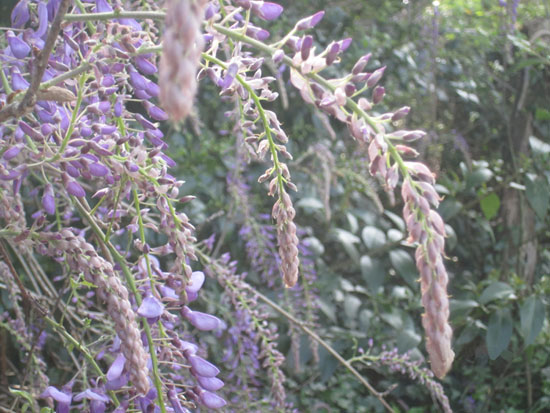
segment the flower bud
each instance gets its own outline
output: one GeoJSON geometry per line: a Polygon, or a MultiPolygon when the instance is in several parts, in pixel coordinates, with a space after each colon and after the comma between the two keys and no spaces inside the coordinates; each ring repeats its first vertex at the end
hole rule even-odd
{"type": "Polygon", "coordinates": [[[297,22],[295,26],[295,28],[297,31],[310,29],[316,26],[322,19],[325,13],[324,11],[319,11],[313,15],[302,19],[297,22]]]}

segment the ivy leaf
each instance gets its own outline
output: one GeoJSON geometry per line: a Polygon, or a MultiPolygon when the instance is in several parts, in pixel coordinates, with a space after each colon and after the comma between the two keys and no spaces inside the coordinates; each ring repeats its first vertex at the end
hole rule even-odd
{"type": "Polygon", "coordinates": [[[491,360],[495,360],[507,347],[511,338],[513,330],[513,324],[510,310],[506,308],[502,308],[497,310],[491,315],[487,329],[486,342],[489,356],[491,360]]]}
{"type": "Polygon", "coordinates": [[[525,341],[525,346],[528,346],[532,344],[542,329],[545,317],[545,312],[544,305],[540,298],[532,295],[531,297],[527,298],[520,309],[520,318],[521,322],[520,329],[521,334],[525,341]]]}

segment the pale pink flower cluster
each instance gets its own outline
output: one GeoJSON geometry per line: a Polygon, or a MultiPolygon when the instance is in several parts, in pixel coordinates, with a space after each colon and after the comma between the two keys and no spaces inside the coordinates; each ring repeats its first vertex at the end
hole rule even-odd
{"type": "Polygon", "coordinates": [[[422,303],[425,309],[422,321],[423,326],[426,332],[426,347],[430,357],[431,367],[437,377],[442,378],[446,375],[452,364],[454,357],[454,353],[451,348],[452,330],[448,322],[449,316],[449,300],[447,294],[448,276],[443,262],[445,229],[443,221],[439,214],[430,208],[439,206],[439,198],[433,186],[434,178],[425,165],[415,162],[406,162],[410,172],[416,179],[409,177],[404,180],[402,187],[402,195],[405,202],[403,213],[409,233],[409,241],[418,243],[415,256],[420,275],[422,298],[422,303]]]}
{"type": "Polygon", "coordinates": [[[284,191],[280,198],[274,205],[272,215],[277,221],[277,236],[279,247],[279,253],[281,260],[281,265],[284,283],[287,288],[293,287],[298,282],[299,268],[300,262],[298,256],[298,245],[299,241],[296,232],[296,226],[294,222],[295,212],[290,196],[284,191]]]}
{"type": "Polygon", "coordinates": [[[191,111],[194,97],[197,87],[196,74],[200,56],[203,46],[203,41],[200,29],[204,14],[205,0],[169,0],[166,17],[166,26],[163,44],[163,53],[160,61],[159,80],[160,93],[159,97],[162,105],[173,121],[180,121],[186,118],[191,111]]]}

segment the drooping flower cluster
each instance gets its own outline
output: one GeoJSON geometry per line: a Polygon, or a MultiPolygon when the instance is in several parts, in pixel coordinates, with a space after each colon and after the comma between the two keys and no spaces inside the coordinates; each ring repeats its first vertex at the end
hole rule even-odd
{"type": "Polygon", "coordinates": [[[197,88],[196,73],[203,44],[200,29],[204,12],[205,0],[169,0],[166,17],[166,26],[163,43],[163,53],[161,58],[159,79],[160,91],[160,99],[163,107],[174,121],[182,121],[191,111],[195,93],[197,88]]]}
{"type": "MultiPolygon", "coordinates": [[[[115,13],[120,3],[101,0],[74,5],[67,1],[37,2],[21,0],[13,11],[12,22],[20,31],[8,31],[0,60],[3,80],[0,95],[3,122],[0,132],[0,201],[4,206],[0,213],[3,234],[14,238],[16,252],[32,276],[42,282],[44,276],[33,256],[33,249],[62,263],[62,273],[53,279],[61,288],[51,286],[51,303],[69,303],[71,310],[65,326],[51,320],[49,325],[69,338],[77,316],[98,321],[98,311],[105,311],[114,323],[91,321],[90,339],[99,332],[116,337],[107,358],[103,349],[97,348],[99,359],[111,366],[105,375],[98,364],[93,367],[98,378],[84,381],[79,378],[61,390],[51,385],[42,397],[56,400],[59,409],[74,407],[73,402],[88,403],[98,409],[112,403],[145,410],[170,406],[174,409],[194,408],[198,403],[212,409],[223,406],[226,402],[215,393],[224,383],[216,377],[217,368],[204,359],[206,352],[180,337],[191,327],[204,331],[220,327],[218,318],[189,308],[202,284],[192,270],[194,229],[185,213],[175,209],[182,183],[167,172],[175,163],[166,153],[164,135],[157,122],[167,120],[169,116],[154,103],[160,92],[156,82],[157,58],[153,51],[159,41],[158,28],[146,19],[140,22],[130,18],[100,19],[94,23],[79,20],[82,15],[92,16],[96,13],[115,13]],[[54,42],[37,90],[32,90],[40,54],[52,38],[54,42]],[[60,3],[69,10],[59,36],[49,37],[51,26],[61,11],[60,3]],[[17,112],[18,104],[29,90],[33,96],[25,112],[17,112]],[[72,398],[72,388],[81,392],[72,398]],[[186,382],[182,389],[173,383],[186,382]],[[154,255],[164,258],[161,264],[154,255]],[[107,392],[117,390],[117,396],[107,392]]],[[[84,356],[92,357],[84,341],[79,348],[84,356]]]]}
{"type": "MultiPolygon", "coordinates": [[[[283,63],[291,68],[290,80],[307,103],[347,124],[354,139],[368,146],[371,173],[381,176],[389,193],[396,189],[401,172],[405,214],[412,242],[418,242],[417,263],[421,273],[428,347],[435,373],[443,377],[452,362],[443,254],[444,226],[432,208],[438,205],[431,174],[418,163],[405,163],[400,156],[415,154],[413,149],[392,141],[410,142],[423,136],[419,131],[393,131],[391,122],[402,120],[409,108],[372,118],[366,113],[384,97],[385,89],[377,85],[386,68],[365,72],[369,54],[360,59],[348,76],[325,80],[318,73],[338,61],[352,39],[335,41],[317,55],[312,35],[297,35],[317,25],[323,16],[322,12],[301,20],[279,41],[267,46],[269,32],[255,23],[275,19],[284,11],[280,5],[266,1],[238,0],[224,2],[196,0],[168,0],[166,16],[159,12],[157,1],[141,1],[140,6],[154,13],[125,16],[121,0],[31,2],[20,0],[11,15],[15,30],[7,30],[2,42],[0,104],[0,236],[10,237],[19,260],[38,291],[46,275],[33,254],[37,252],[52,259],[43,265],[61,270],[49,283],[51,315],[61,308],[62,322],[47,318],[50,327],[71,344],[66,349],[78,368],[74,379],[63,386],[57,383],[44,389],[41,397],[56,401],[59,412],[89,406],[91,411],[105,411],[110,403],[120,412],[127,409],[187,411],[200,405],[212,409],[224,407],[227,401],[216,393],[224,387],[219,369],[207,360],[208,352],[197,344],[197,330],[221,333],[226,324],[214,316],[197,310],[193,304],[204,281],[204,274],[191,266],[198,255],[193,225],[176,204],[193,198],[179,193],[183,183],[168,172],[176,163],[169,157],[159,121],[184,119],[191,111],[198,78],[208,78],[219,88],[222,99],[234,101],[243,138],[239,144],[261,162],[269,155],[271,164],[258,180],[276,200],[273,207],[280,269],[286,288],[295,286],[308,261],[298,259],[299,251],[308,256],[298,239],[294,207],[288,190],[296,190],[284,158],[293,159],[286,147],[288,140],[276,114],[263,106],[279,97],[270,85],[276,78],[263,73],[264,58],[249,51],[250,44],[269,56],[277,66],[283,63]],[[160,49],[159,27],[149,19],[167,17],[159,74],[156,54],[160,49]],[[89,329],[76,340],[74,311],[85,319],[89,329]],[[359,95],[371,88],[371,101],[359,95]],[[77,366],[83,358],[92,371],[77,366]],[[159,97],[163,110],[155,102],[159,97]]],[[[243,359],[253,387],[262,383],[254,371],[266,368],[276,409],[287,410],[282,365],[284,358],[276,347],[277,333],[248,285],[225,256],[219,264],[204,258],[208,271],[221,285],[237,316],[230,326],[226,361],[233,369],[243,359]]],[[[274,250],[274,233],[266,230],[265,245],[274,250]]],[[[260,255],[250,255],[258,265],[267,265],[260,255]]]]}

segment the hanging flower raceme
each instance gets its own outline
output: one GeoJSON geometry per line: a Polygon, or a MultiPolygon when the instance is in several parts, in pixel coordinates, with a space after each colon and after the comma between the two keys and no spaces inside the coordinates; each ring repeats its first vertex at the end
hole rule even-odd
{"type": "Polygon", "coordinates": [[[163,43],[163,53],[161,58],[159,78],[160,93],[159,97],[163,107],[173,121],[180,121],[186,118],[191,111],[197,86],[196,74],[203,45],[200,29],[204,13],[205,0],[169,0],[166,17],[166,25],[163,43]]]}

